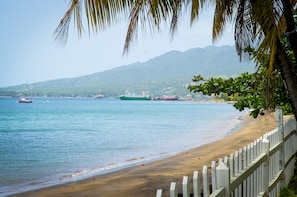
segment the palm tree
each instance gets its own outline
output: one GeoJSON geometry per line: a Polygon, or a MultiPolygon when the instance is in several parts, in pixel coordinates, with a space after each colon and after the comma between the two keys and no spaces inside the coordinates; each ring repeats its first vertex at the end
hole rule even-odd
{"type": "Polygon", "coordinates": [[[82,18],[82,3],[84,2],[85,11],[89,32],[97,32],[104,29],[109,26],[128,18],[129,22],[124,49],[124,53],[128,53],[130,44],[137,35],[138,27],[149,27],[152,32],[160,30],[160,25],[164,22],[170,24],[170,33],[174,36],[178,26],[178,21],[183,13],[190,9],[191,14],[190,20],[191,24],[197,20],[202,9],[206,6],[210,5],[215,6],[213,28],[213,39],[215,42],[222,34],[227,23],[235,22],[234,34],[235,44],[239,57],[245,56],[244,49],[251,48],[256,49],[256,58],[260,59],[269,54],[271,67],[276,62],[277,68],[280,72],[285,83],[290,97],[294,114],[297,120],[297,75],[293,68],[296,67],[297,53],[297,34],[293,14],[295,6],[297,1],[293,0],[210,0],[133,0],[130,1],[126,0],[117,1],[119,0],[70,0],[70,5],[68,10],[56,30],[57,38],[61,43],[65,43],[67,40],[69,25],[73,13],[79,36],[81,36],[83,31],[82,18]],[[293,60],[292,62],[287,53],[288,49],[293,51],[293,60]],[[287,43],[283,42],[284,37],[287,37],[287,43]]]}
{"type": "Polygon", "coordinates": [[[237,1],[224,1],[216,5],[216,13],[214,21],[213,31],[214,39],[222,30],[222,24],[224,25],[228,20],[231,21],[235,17],[235,41],[237,50],[240,56],[242,55],[243,49],[250,48],[256,48],[256,59],[263,59],[265,55],[270,54],[270,66],[272,67],[276,61],[277,69],[279,70],[286,85],[295,117],[297,118],[297,77],[296,72],[294,72],[295,61],[291,61],[287,53],[288,49],[293,51],[294,56],[293,60],[297,60],[297,34],[292,11],[295,3],[292,3],[288,0],[275,0],[277,1],[265,0],[260,1],[252,0],[247,1],[243,0],[237,1]],[[282,41],[284,37],[288,37],[287,45],[282,41]],[[234,9],[235,5],[237,9],[234,9]]]}

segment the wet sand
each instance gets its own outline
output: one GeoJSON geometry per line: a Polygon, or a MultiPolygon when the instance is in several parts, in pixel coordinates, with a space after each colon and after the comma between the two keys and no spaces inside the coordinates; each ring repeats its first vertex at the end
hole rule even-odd
{"type": "Polygon", "coordinates": [[[169,191],[170,183],[175,181],[179,187],[182,181],[183,176],[187,176],[192,177],[193,171],[197,170],[201,172],[203,165],[208,165],[209,167],[212,161],[227,156],[258,138],[276,127],[275,118],[274,114],[272,113],[264,116],[260,116],[256,119],[249,116],[244,117],[241,127],[235,132],[215,142],[207,144],[172,157],[133,167],[128,168],[102,175],[95,176],[90,178],[73,182],[14,195],[12,196],[33,197],[41,197],[51,196],[55,197],[59,196],[76,197],[86,196],[91,197],[115,197],[119,196],[124,197],[142,197],[155,196],[157,189],[163,189],[163,196],[169,196],[169,191]]]}

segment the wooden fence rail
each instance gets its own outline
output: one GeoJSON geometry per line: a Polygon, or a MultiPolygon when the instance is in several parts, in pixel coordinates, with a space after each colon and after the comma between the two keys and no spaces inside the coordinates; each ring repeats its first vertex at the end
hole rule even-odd
{"type": "MultiPolygon", "coordinates": [[[[170,186],[170,194],[165,196],[175,197],[179,196],[188,197],[192,196],[197,197],[230,197],[246,197],[255,196],[262,197],[267,196],[274,197],[278,196],[282,187],[287,186],[294,172],[295,156],[297,149],[297,127],[296,120],[292,117],[283,124],[283,117],[281,108],[277,108],[276,112],[277,128],[263,135],[263,136],[231,154],[217,161],[212,161],[210,169],[204,165],[202,171],[194,171],[193,176],[193,181],[191,184],[187,175],[183,177],[181,194],[178,194],[176,182],[172,182],[170,186]],[[211,188],[208,186],[211,182],[211,188]]],[[[162,190],[158,189],[155,197],[162,197],[162,190]]]]}

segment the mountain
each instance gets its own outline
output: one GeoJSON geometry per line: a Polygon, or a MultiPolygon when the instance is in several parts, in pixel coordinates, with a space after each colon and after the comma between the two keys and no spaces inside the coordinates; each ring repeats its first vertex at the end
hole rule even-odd
{"type": "Polygon", "coordinates": [[[191,82],[194,75],[201,75],[206,78],[215,77],[232,77],[237,76],[244,72],[255,72],[255,67],[253,62],[240,62],[234,46],[224,46],[220,47],[210,46],[203,48],[195,48],[183,52],[177,51],[171,51],[143,63],[139,62],[122,66],[109,70],[79,77],[53,80],[29,84],[26,84],[4,88],[0,88],[0,93],[15,92],[37,96],[90,96],[101,93],[111,96],[116,96],[126,91],[134,92],[138,93],[142,91],[148,91],[153,94],[158,95],[173,93],[177,94],[176,91],[185,94],[189,93],[186,86],[191,82]]]}

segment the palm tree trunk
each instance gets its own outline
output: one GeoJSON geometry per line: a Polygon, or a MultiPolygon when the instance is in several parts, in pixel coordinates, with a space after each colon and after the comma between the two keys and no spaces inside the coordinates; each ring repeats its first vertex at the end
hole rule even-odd
{"type": "Polygon", "coordinates": [[[288,57],[279,39],[277,41],[277,47],[278,49],[276,53],[276,57],[275,57],[277,65],[281,73],[283,79],[286,85],[287,89],[290,99],[293,110],[294,115],[297,120],[297,82],[296,75],[293,71],[291,62],[290,62],[288,57]]]}
{"type": "Polygon", "coordinates": [[[286,30],[286,34],[288,35],[290,43],[290,46],[293,51],[296,61],[297,59],[297,33],[295,24],[292,9],[292,5],[290,1],[291,0],[282,0],[284,15],[284,16],[286,20],[287,29],[286,30]]]}

